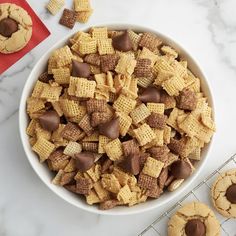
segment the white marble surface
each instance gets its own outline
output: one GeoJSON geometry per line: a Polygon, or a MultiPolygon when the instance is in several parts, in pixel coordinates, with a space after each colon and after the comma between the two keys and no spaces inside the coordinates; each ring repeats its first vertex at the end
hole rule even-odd
{"type": "MultiPolygon", "coordinates": [[[[18,109],[21,93],[25,82],[33,66],[47,49],[71,31],[58,24],[60,13],[54,17],[47,13],[44,7],[47,1],[28,0],[30,4],[48,27],[52,35],[4,73],[0,77],[0,187],[0,236],[42,236],[55,235],[59,236],[72,235],[135,235],[156,218],[158,214],[165,210],[168,206],[139,215],[118,217],[100,216],[82,211],[66,203],[49,190],[39,179],[31,168],[26,158],[20,142],[18,130],[18,109]]],[[[106,0],[91,0],[95,10],[88,25],[116,22],[140,24],[146,26],[152,27],[171,36],[188,49],[198,60],[208,76],[215,99],[218,129],[215,138],[212,151],[206,166],[199,177],[198,181],[202,180],[205,176],[236,151],[235,139],[236,123],[236,110],[235,106],[236,96],[235,90],[236,86],[236,19],[235,14],[236,0],[120,0],[116,1],[106,0]]],[[[75,32],[85,25],[77,24],[74,28],[75,32]]],[[[71,7],[71,1],[66,0],[67,5],[71,7]]]]}

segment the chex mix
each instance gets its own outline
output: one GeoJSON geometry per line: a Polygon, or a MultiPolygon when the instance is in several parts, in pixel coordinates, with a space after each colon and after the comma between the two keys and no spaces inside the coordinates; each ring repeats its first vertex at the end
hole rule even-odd
{"type": "MultiPolygon", "coordinates": [[[[131,30],[116,31],[103,28],[92,28],[87,32],[78,32],[70,39],[68,44],[53,51],[48,61],[47,70],[42,72],[35,84],[31,95],[27,101],[27,112],[30,119],[27,131],[32,149],[38,156],[40,162],[46,163],[49,169],[55,173],[52,182],[84,198],[88,205],[98,204],[100,209],[106,210],[121,205],[132,206],[160,196],[166,191],[174,191],[194,172],[196,164],[201,158],[201,151],[205,144],[209,143],[215,130],[215,126],[212,116],[212,111],[201,89],[201,81],[188,69],[188,62],[182,59],[176,50],[167,45],[155,34],[147,32],[135,32],[131,30]]],[[[78,5],[78,10],[84,11],[83,5],[78,5]]]]}

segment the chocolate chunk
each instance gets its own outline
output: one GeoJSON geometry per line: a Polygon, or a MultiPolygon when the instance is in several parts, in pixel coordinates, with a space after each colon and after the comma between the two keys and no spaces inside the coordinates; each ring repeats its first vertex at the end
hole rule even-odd
{"type": "Polygon", "coordinates": [[[130,173],[134,175],[135,175],[139,174],[140,170],[140,158],[139,154],[133,154],[131,155],[130,155],[126,157],[125,158],[120,164],[121,168],[125,170],[125,171],[130,173]]]}
{"type": "Polygon", "coordinates": [[[226,191],[226,196],[227,200],[233,204],[236,204],[236,184],[232,184],[231,187],[230,185],[226,191]]]}
{"type": "Polygon", "coordinates": [[[84,172],[88,170],[93,166],[95,158],[94,154],[90,152],[80,152],[82,153],[78,153],[74,155],[76,162],[76,166],[79,171],[84,172]]]}
{"type": "Polygon", "coordinates": [[[206,234],[206,229],[205,225],[201,220],[197,219],[192,219],[188,221],[185,226],[185,232],[187,236],[205,236],[206,234]]]}
{"type": "Polygon", "coordinates": [[[144,89],[142,93],[139,96],[139,98],[142,102],[147,103],[147,102],[158,103],[160,102],[160,90],[158,88],[154,87],[149,87],[145,89],[144,89]]]}
{"type": "Polygon", "coordinates": [[[5,37],[11,37],[12,34],[18,30],[18,23],[14,20],[10,18],[5,18],[0,21],[0,34],[5,37]]]}
{"type": "Polygon", "coordinates": [[[182,160],[179,160],[175,162],[171,165],[171,174],[177,179],[185,179],[190,176],[190,175],[192,171],[190,164],[182,160]]]}
{"type": "Polygon", "coordinates": [[[72,76],[76,77],[80,77],[87,78],[90,76],[91,72],[89,65],[86,63],[79,62],[75,60],[72,60],[72,76]]]}
{"type": "Polygon", "coordinates": [[[42,114],[39,118],[39,123],[43,129],[47,130],[48,131],[55,131],[59,126],[60,122],[60,118],[56,111],[52,110],[48,111],[42,114]]]}
{"type": "Polygon", "coordinates": [[[121,51],[126,52],[132,50],[132,44],[131,40],[127,31],[126,31],[122,34],[112,38],[112,44],[115,49],[121,51]]]}
{"type": "Polygon", "coordinates": [[[112,119],[112,120],[102,124],[98,125],[99,132],[100,134],[112,139],[115,139],[119,137],[119,117],[118,117],[114,119],[112,119]]]}

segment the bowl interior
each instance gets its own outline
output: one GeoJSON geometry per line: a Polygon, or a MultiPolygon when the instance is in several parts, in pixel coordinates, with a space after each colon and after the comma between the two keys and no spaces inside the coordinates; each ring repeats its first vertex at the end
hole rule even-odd
{"type": "MultiPolygon", "coordinates": [[[[195,180],[200,171],[203,167],[207,157],[212,141],[203,148],[202,157],[194,174],[185,181],[180,188],[173,192],[167,192],[157,199],[153,200],[149,200],[146,202],[129,208],[122,206],[106,211],[101,211],[95,206],[89,206],[83,199],[61,187],[51,183],[53,176],[45,164],[39,163],[38,158],[34,152],[32,151],[25,131],[29,122],[26,110],[26,101],[29,96],[38,77],[46,68],[47,61],[52,51],[64,45],[72,35],[72,33],[57,43],[44,54],[34,67],[24,87],[21,99],[19,113],[19,124],[21,140],[27,157],[32,167],[44,183],[54,192],[63,199],[77,207],[92,212],[100,214],[117,215],[125,215],[143,212],[160,206],[170,201],[178,196],[191,182],[195,180]]],[[[213,99],[205,76],[196,62],[185,49],[168,37],[154,30],[145,27],[130,25],[111,24],[106,26],[110,29],[122,30],[123,29],[131,29],[138,32],[152,32],[159,36],[163,41],[165,43],[176,49],[180,56],[188,61],[188,66],[193,73],[199,78],[201,78],[201,87],[204,94],[208,97],[208,101],[213,110],[213,117],[214,113],[213,99]]],[[[89,29],[87,28],[81,31],[86,31],[89,29]]]]}

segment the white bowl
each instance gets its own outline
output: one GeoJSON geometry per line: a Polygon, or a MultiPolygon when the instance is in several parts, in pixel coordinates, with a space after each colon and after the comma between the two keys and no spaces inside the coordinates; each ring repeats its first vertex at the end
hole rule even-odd
{"type": "MultiPolygon", "coordinates": [[[[26,112],[26,100],[31,94],[34,85],[38,77],[45,69],[47,61],[52,51],[64,45],[72,35],[72,33],[57,43],[44,54],[34,67],[24,87],[20,103],[19,114],[19,124],[21,140],[28,160],[37,174],[46,185],[56,194],[69,203],[77,207],[90,212],[107,215],[126,215],[144,212],[162,206],[172,200],[177,198],[197,177],[204,167],[212,142],[212,141],[203,148],[202,157],[194,174],[185,181],[180,188],[173,192],[167,192],[158,199],[153,200],[149,200],[146,202],[132,207],[120,206],[110,210],[104,211],[99,210],[96,206],[87,205],[85,201],[77,195],[73,194],[62,187],[52,184],[51,181],[53,176],[49,169],[43,164],[39,163],[37,155],[31,150],[28,137],[25,131],[28,124],[29,119],[26,112]]],[[[201,78],[201,86],[202,90],[207,97],[210,105],[213,109],[213,117],[214,115],[213,98],[211,93],[209,87],[206,77],[196,61],[185,49],[170,38],[153,29],[134,25],[118,24],[105,25],[110,29],[122,30],[123,29],[132,29],[138,32],[150,32],[154,33],[161,38],[163,42],[173,47],[179,52],[180,56],[188,61],[188,66],[195,75],[199,78],[201,78]]],[[[86,31],[89,29],[87,28],[81,30],[86,31]]]]}

